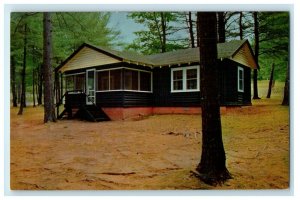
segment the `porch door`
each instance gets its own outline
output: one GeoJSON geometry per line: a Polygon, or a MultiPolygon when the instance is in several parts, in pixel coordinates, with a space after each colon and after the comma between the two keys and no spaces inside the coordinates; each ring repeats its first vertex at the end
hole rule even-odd
{"type": "Polygon", "coordinates": [[[88,105],[92,105],[90,104],[96,103],[95,94],[95,69],[90,69],[92,70],[87,70],[86,73],[86,93],[88,97],[86,99],[86,104],[88,105]]]}

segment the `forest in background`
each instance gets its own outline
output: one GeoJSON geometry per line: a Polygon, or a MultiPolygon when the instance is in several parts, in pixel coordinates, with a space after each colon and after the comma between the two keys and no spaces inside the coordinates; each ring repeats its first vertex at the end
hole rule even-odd
{"type": "MultiPolygon", "coordinates": [[[[197,19],[195,12],[136,12],[128,13],[127,17],[139,24],[143,24],[145,28],[134,33],[137,38],[129,44],[123,43],[119,38],[121,31],[116,28],[109,28],[109,22],[111,13],[98,12],[92,13],[58,12],[52,14],[52,38],[53,48],[51,66],[54,69],[72,53],[84,42],[90,43],[95,45],[115,48],[147,54],[171,51],[178,49],[194,47],[198,46],[197,37],[197,19]]],[[[42,66],[43,60],[43,13],[11,13],[11,52],[10,56],[11,62],[11,90],[15,95],[18,104],[20,100],[22,85],[22,77],[25,76],[25,93],[32,95],[34,92],[34,104],[42,104],[43,86],[42,66]]],[[[258,59],[260,67],[258,74],[258,80],[269,80],[272,67],[274,65],[274,81],[285,81],[289,59],[289,23],[290,21],[288,12],[257,12],[258,29],[259,39],[259,52],[258,59]]],[[[254,50],[255,48],[254,12],[224,12],[218,22],[218,26],[224,26],[224,40],[228,41],[236,39],[248,39],[254,50]]]]}

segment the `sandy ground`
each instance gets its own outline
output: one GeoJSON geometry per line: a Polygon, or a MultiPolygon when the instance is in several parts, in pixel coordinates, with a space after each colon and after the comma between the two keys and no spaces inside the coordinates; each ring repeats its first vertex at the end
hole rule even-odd
{"type": "Polygon", "coordinates": [[[280,106],[280,99],[263,100],[253,102],[253,106],[227,110],[222,116],[223,138],[227,159],[227,167],[234,177],[221,186],[214,187],[206,185],[192,175],[190,171],[195,169],[200,160],[201,152],[201,115],[165,115],[151,116],[142,120],[136,121],[101,122],[95,123],[73,120],[61,120],[56,123],[42,124],[43,108],[26,108],[23,116],[18,116],[16,108],[11,108],[11,133],[10,138],[11,152],[10,163],[11,189],[16,190],[117,190],[164,189],[285,189],[289,187],[289,114],[288,107],[280,106]]]}

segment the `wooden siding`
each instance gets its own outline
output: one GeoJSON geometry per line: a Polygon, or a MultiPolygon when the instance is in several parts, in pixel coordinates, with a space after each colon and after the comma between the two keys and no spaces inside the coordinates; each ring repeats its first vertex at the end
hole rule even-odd
{"type": "Polygon", "coordinates": [[[200,92],[181,92],[171,93],[171,68],[167,67],[163,67],[161,68],[155,68],[153,71],[153,105],[162,107],[166,106],[183,107],[200,106],[200,92]]]}
{"type": "Polygon", "coordinates": [[[102,107],[123,107],[123,92],[121,91],[116,91],[112,92],[96,92],[96,102],[97,106],[102,107]]]}
{"type": "Polygon", "coordinates": [[[86,47],[84,47],[59,70],[59,71],[63,73],[67,71],[74,70],[83,69],[88,68],[93,66],[97,66],[116,63],[122,62],[121,61],[117,59],[104,54],[90,48],[86,47]]]}
{"type": "Polygon", "coordinates": [[[258,67],[251,52],[251,50],[248,44],[249,43],[244,43],[244,44],[240,49],[231,59],[232,60],[243,65],[251,68],[254,69],[258,68],[258,67]]]}
{"type": "Polygon", "coordinates": [[[238,93],[237,88],[237,65],[234,63],[228,60],[225,60],[222,64],[221,71],[223,78],[221,82],[220,83],[220,95],[221,97],[220,101],[221,105],[229,105],[236,104],[238,99],[237,97],[238,93]]]}
{"type": "Polygon", "coordinates": [[[220,101],[221,105],[247,105],[251,104],[251,69],[245,66],[238,65],[237,63],[233,62],[229,60],[224,60],[222,64],[221,70],[220,73],[220,101]],[[244,70],[244,92],[238,92],[237,85],[238,87],[237,80],[237,68],[238,66],[242,67],[244,70]]]}
{"type": "Polygon", "coordinates": [[[142,92],[122,91],[116,91],[112,92],[97,92],[96,94],[96,98],[97,106],[102,107],[133,107],[150,106],[154,105],[152,103],[153,95],[152,93],[142,92]]]}
{"type": "Polygon", "coordinates": [[[123,91],[123,96],[124,100],[123,105],[125,107],[139,107],[150,106],[154,105],[152,103],[153,95],[152,93],[142,92],[137,92],[123,91]]]}

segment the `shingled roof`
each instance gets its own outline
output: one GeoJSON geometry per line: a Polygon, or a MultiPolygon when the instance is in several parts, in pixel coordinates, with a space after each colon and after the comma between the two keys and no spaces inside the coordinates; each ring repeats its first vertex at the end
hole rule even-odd
{"type": "MultiPolygon", "coordinates": [[[[125,62],[152,67],[158,67],[176,65],[199,62],[200,60],[199,52],[199,48],[195,48],[183,49],[169,52],[161,53],[150,55],[142,55],[137,53],[122,51],[113,50],[106,47],[101,47],[85,43],[64,62],[58,67],[58,70],[80,51],[83,47],[87,47],[109,56],[113,57],[121,62],[125,62]]],[[[254,69],[259,67],[254,60],[254,56],[249,43],[247,40],[234,40],[225,43],[221,43],[217,44],[218,54],[218,59],[230,59],[234,61],[254,69]]]]}
{"type": "MultiPolygon", "coordinates": [[[[147,58],[153,62],[157,66],[161,66],[179,64],[190,63],[195,62],[199,62],[200,60],[199,48],[191,48],[187,49],[183,49],[175,51],[146,56],[147,58]]],[[[225,43],[220,43],[217,45],[218,53],[218,59],[231,58],[239,49],[246,41],[247,40],[237,40],[225,43]]]]}

